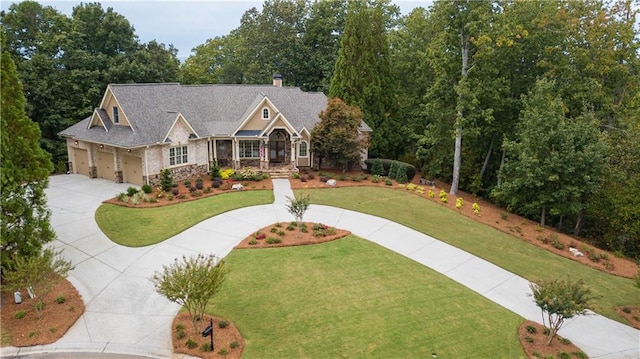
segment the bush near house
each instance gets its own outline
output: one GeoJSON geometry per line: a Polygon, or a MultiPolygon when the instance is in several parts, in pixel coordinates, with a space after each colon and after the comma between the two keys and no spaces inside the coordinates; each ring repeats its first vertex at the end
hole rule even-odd
{"type": "MultiPolygon", "coordinates": [[[[395,160],[387,159],[376,158],[364,160],[367,167],[367,172],[374,174],[379,174],[373,172],[374,168],[373,168],[375,164],[378,167],[380,165],[375,163],[382,162],[383,171],[382,175],[390,176],[389,172],[392,167],[397,169],[398,167],[402,167],[405,169],[408,183],[412,180],[416,173],[416,168],[411,164],[395,160]]],[[[380,168],[376,168],[376,172],[378,172],[380,168]]],[[[393,177],[397,177],[397,171],[393,177]]]]}

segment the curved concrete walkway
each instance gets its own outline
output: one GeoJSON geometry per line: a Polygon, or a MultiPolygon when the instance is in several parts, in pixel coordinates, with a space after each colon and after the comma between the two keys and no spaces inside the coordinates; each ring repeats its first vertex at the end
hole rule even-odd
{"type": "MultiPolygon", "coordinates": [[[[154,272],[178,256],[199,253],[210,253],[226,256],[237,243],[254,231],[274,223],[294,220],[285,208],[286,196],[294,196],[287,180],[274,180],[275,203],[234,210],[204,221],[162,243],[142,248],[129,248],[112,243],[99,229],[94,219],[95,211],[103,200],[126,190],[128,184],[115,184],[106,180],[92,179],[79,175],[52,176],[47,194],[49,206],[52,211],[52,225],[58,236],[53,246],[64,250],[64,256],[77,266],[69,278],[85,299],[86,311],[62,339],[50,345],[22,348],[6,347],[1,350],[2,357],[11,357],[42,353],[58,353],[55,358],[72,358],[68,353],[105,353],[105,357],[185,358],[185,355],[173,354],[171,350],[170,325],[179,307],[155,292],[149,279],[154,272]]],[[[332,207],[312,205],[305,215],[305,221],[320,222],[347,230],[436,270],[527,319],[540,321],[540,312],[531,299],[528,281],[477,257],[418,232],[385,219],[332,207]]],[[[561,335],[569,339],[581,348],[592,358],[640,358],[640,331],[595,314],[570,320],[561,331],[561,335]]]]}

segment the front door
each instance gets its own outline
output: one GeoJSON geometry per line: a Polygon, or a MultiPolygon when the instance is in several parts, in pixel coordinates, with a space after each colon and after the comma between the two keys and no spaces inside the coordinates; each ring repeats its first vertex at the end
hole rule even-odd
{"type": "Polygon", "coordinates": [[[284,162],[285,160],[285,141],[279,141],[277,140],[269,143],[270,149],[270,157],[271,162],[280,163],[284,162]]]}

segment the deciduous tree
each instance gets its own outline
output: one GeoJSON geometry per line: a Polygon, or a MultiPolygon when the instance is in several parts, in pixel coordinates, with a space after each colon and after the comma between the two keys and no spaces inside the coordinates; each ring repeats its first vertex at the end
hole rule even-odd
{"type": "Polygon", "coordinates": [[[287,197],[288,201],[287,205],[286,205],[288,212],[294,216],[296,220],[298,229],[299,231],[301,228],[301,223],[305,213],[308,209],[310,205],[310,200],[308,195],[297,200],[295,197],[287,197]]]}
{"type": "Polygon", "coordinates": [[[558,216],[576,214],[582,209],[584,195],[593,192],[602,184],[606,148],[593,116],[588,114],[575,119],[565,119],[563,102],[561,98],[554,94],[554,83],[544,79],[537,82],[536,87],[523,99],[524,105],[520,121],[516,128],[516,139],[506,140],[503,145],[507,155],[504,167],[500,173],[501,183],[494,191],[494,196],[514,210],[529,215],[539,214],[540,222],[544,225],[548,213],[558,216]]]}
{"type": "Polygon", "coordinates": [[[320,117],[321,121],[313,128],[311,134],[312,150],[315,155],[319,157],[321,164],[324,159],[328,160],[334,165],[340,166],[344,172],[360,161],[362,151],[366,147],[368,138],[358,131],[363,119],[362,113],[359,108],[347,105],[340,99],[330,98],[326,109],[320,113],[320,117]]]}
{"type": "Polygon", "coordinates": [[[220,259],[213,255],[200,255],[189,257],[176,258],[173,264],[163,266],[162,272],[155,272],[151,279],[157,291],[171,301],[184,306],[187,310],[190,316],[195,330],[200,332],[199,319],[203,317],[206,308],[214,296],[219,290],[225,279],[227,272],[224,259],[220,259]]]}
{"type": "Polygon", "coordinates": [[[531,283],[530,287],[533,293],[534,302],[542,310],[543,324],[549,327],[549,333],[547,337],[547,345],[551,345],[553,339],[561,328],[565,320],[580,315],[585,315],[592,297],[590,289],[584,286],[582,280],[572,282],[557,280],[543,281],[536,283],[531,283]]]}
{"type": "Polygon", "coordinates": [[[16,291],[21,290],[29,292],[35,296],[34,306],[39,318],[43,317],[41,313],[44,305],[43,299],[50,293],[53,288],[63,280],[74,267],[71,263],[61,257],[62,250],[55,252],[50,249],[45,249],[35,255],[27,257],[17,256],[14,257],[14,269],[5,273],[5,282],[9,291],[16,291]]]}

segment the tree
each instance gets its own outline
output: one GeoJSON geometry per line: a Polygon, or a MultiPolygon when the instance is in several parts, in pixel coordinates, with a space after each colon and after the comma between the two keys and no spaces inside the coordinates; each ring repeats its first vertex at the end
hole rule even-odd
{"type": "Polygon", "coordinates": [[[540,283],[530,283],[530,287],[533,293],[534,302],[541,309],[544,326],[547,326],[547,321],[550,330],[547,339],[547,345],[551,345],[553,339],[564,323],[565,320],[580,315],[585,315],[592,297],[590,289],[584,286],[582,280],[574,282],[566,282],[563,280],[552,280],[550,281],[540,281],[540,283]]]}
{"type": "Polygon", "coordinates": [[[571,214],[578,214],[584,206],[584,195],[595,191],[602,183],[606,151],[606,147],[592,115],[588,113],[573,120],[565,118],[563,100],[558,96],[554,96],[554,82],[543,79],[539,81],[529,95],[523,98],[524,106],[519,123],[516,127],[516,138],[512,140],[505,140],[503,146],[508,155],[503,168],[499,175],[502,184],[494,189],[493,195],[511,208],[530,216],[539,214],[540,224],[545,225],[548,213],[560,217],[571,214]]]}
{"type": "Polygon", "coordinates": [[[303,47],[306,51],[304,61],[300,62],[301,68],[296,77],[296,85],[305,91],[318,91],[327,94],[333,74],[340,46],[340,39],[344,31],[348,1],[314,1],[311,5],[308,16],[305,22],[305,30],[303,38],[303,47]]]}
{"type": "Polygon", "coordinates": [[[297,84],[299,69],[306,59],[308,51],[303,45],[305,19],[308,12],[308,2],[300,0],[293,1],[275,0],[268,0],[263,3],[262,11],[253,8],[244,13],[241,19],[241,25],[238,29],[241,38],[240,43],[238,60],[242,63],[243,71],[243,83],[267,83],[271,81],[273,74],[278,73],[282,74],[286,83],[297,84]]]}
{"type": "Polygon", "coordinates": [[[174,184],[174,181],[172,173],[170,169],[166,168],[162,170],[161,169],[160,178],[160,185],[163,191],[167,191],[171,190],[174,184]]]}
{"type": "Polygon", "coordinates": [[[238,46],[240,39],[239,31],[235,30],[228,35],[208,39],[204,44],[198,46],[192,50],[193,54],[187,58],[180,68],[180,78],[181,82],[186,84],[235,83],[242,83],[243,77],[243,71],[238,53],[240,52],[238,46]]]}
{"type": "Polygon", "coordinates": [[[298,199],[287,196],[288,202],[286,206],[289,213],[295,217],[297,224],[298,229],[301,230],[301,223],[304,215],[308,208],[309,208],[310,204],[309,195],[305,196],[305,197],[298,199]]]}
{"type": "Polygon", "coordinates": [[[368,139],[359,133],[358,129],[362,122],[363,118],[362,113],[359,108],[346,105],[341,99],[331,98],[328,101],[327,108],[321,112],[319,116],[321,120],[312,130],[311,134],[312,150],[319,158],[321,164],[324,158],[328,160],[333,164],[340,167],[343,171],[347,171],[351,167],[359,162],[362,151],[366,147],[368,139]]]}
{"type": "MultiPolygon", "coordinates": [[[[462,134],[477,131],[477,123],[480,119],[490,123],[492,119],[493,109],[480,102],[481,92],[488,90],[493,91],[496,86],[485,86],[480,80],[489,80],[492,76],[486,76],[491,68],[490,64],[483,65],[476,57],[485,43],[490,42],[491,23],[493,23],[494,10],[491,2],[487,0],[479,1],[468,1],[442,1],[434,3],[430,17],[431,25],[439,30],[433,30],[434,38],[428,49],[428,58],[435,73],[435,80],[428,93],[428,97],[436,97],[437,100],[427,104],[426,110],[447,124],[453,122],[454,152],[453,158],[452,179],[450,193],[456,194],[459,186],[462,161],[462,134]]],[[[435,140],[424,140],[425,144],[433,144],[435,140]]]]}
{"type": "Polygon", "coordinates": [[[44,249],[39,254],[28,257],[14,256],[14,269],[5,273],[5,283],[9,291],[25,290],[29,291],[37,299],[34,303],[35,308],[38,318],[42,316],[41,312],[44,304],[43,300],[57,284],[67,277],[68,273],[74,268],[70,262],[61,258],[60,255],[62,251],[55,252],[49,249],[44,249]]]}
{"type": "Polygon", "coordinates": [[[225,279],[227,272],[224,259],[220,259],[213,255],[204,256],[200,254],[188,258],[184,256],[180,261],[177,257],[172,265],[164,266],[162,272],[155,272],[151,279],[157,292],[165,296],[169,300],[185,307],[191,318],[195,330],[199,332],[199,319],[203,317],[206,308],[212,298],[219,290],[225,279]]]}
{"type": "Polygon", "coordinates": [[[347,105],[360,107],[364,115],[364,121],[373,129],[370,152],[373,156],[396,158],[404,146],[405,138],[402,123],[397,116],[397,100],[392,94],[395,87],[389,62],[389,47],[386,33],[387,27],[397,14],[397,8],[388,5],[388,2],[380,1],[374,2],[373,7],[364,1],[352,1],[349,9],[332,80],[328,96],[342,99],[347,105]]]}
{"type": "Polygon", "coordinates": [[[66,162],[67,152],[65,141],[57,135],[63,129],[91,115],[96,105],[102,97],[108,83],[149,82],[160,82],[177,81],[178,63],[175,49],[153,41],[147,44],[140,44],[133,28],[126,18],[109,8],[105,9],[98,3],[85,3],[74,7],[70,18],[50,6],[43,6],[33,1],[23,1],[10,6],[8,12],[2,16],[3,29],[6,33],[7,49],[13,56],[17,66],[18,75],[23,84],[27,101],[27,115],[41,127],[41,147],[51,154],[55,163],[59,165],[66,162]]]}
{"type": "Polygon", "coordinates": [[[1,88],[0,95],[1,103],[0,134],[1,138],[0,167],[1,186],[0,191],[1,208],[0,229],[1,268],[2,272],[13,269],[15,258],[27,258],[39,254],[43,244],[51,241],[56,237],[50,226],[50,212],[46,205],[46,196],[44,190],[48,184],[48,177],[52,169],[50,155],[39,147],[40,131],[37,124],[31,121],[25,114],[25,100],[21,83],[18,79],[15,65],[8,52],[3,51],[1,61],[1,88]]]}

